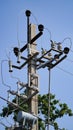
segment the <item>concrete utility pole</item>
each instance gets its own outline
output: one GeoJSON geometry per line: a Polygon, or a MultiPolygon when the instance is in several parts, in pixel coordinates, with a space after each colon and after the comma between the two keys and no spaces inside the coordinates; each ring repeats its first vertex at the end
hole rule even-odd
{"type": "MultiPolygon", "coordinates": [[[[34,91],[31,89],[30,90],[31,86],[39,87],[38,86],[38,76],[36,72],[36,61],[35,63],[36,59],[36,55],[34,58],[33,57],[29,63],[28,61],[28,75],[27,73],[28,79],[28,85],[30,85],[30,88],[28,88],[28,94],[26,95],[32,95],[34,91]],[[32,79],[33,78],[35,79],[32,79]]],[[[35,92],[35,96],[32,97],[28,102],[29,106],[28,104],[29,108],[29,112],[35,115],[39,114],[38,113],[38,98],[36,93],[35,92]]],[[[36,26],[34,25],[30,25],[29,28],[29,33],[30,31],[29,36],[30,41],[36,34],[36,26]]],[[[34,41],[32,45],[28,45],[30,46],[29,49],[31,49],[27,51],[30,51],[28,55],[29,57],[33,55],[35,50],[35,52],[37,52],[36,49],[36,44],[34,41]]],[[[34,125],[33,130],[38,130],[38,122],[34,125]]]]}
{"type": "MultiPolygon", "coordinates": [[[[37,92],[35,89],[35,93],[31,88],[33,85],[35,88],[38,87],[38,77],[36,73],[36,54],[28,63],[28,74],[27,72],[28,86],[30,88],[27,88],[27,96],[30,95],[35,95],[33,97],[29,99],[28,103],[29,111],[31,114],[37,115],[38,113],[38,101],[37,92]]],[[[29,59],[31,55],[32,56],[36,53],[37,53],[36,49],[36,45],[35,41],[31,44],[30,45],[31,39],[33,39],[36,35],[36,26],[31,24],[30,23],[29,18],[31,14],[31,12],[30,11],[26,11],[27,21],[27,44],[28,42],[27,46],[27,50],[28,54],[27,56],[29,59]]],[[[37,123],[34,125],[33,130],[38,130],[38,120],[37,123]]]]}

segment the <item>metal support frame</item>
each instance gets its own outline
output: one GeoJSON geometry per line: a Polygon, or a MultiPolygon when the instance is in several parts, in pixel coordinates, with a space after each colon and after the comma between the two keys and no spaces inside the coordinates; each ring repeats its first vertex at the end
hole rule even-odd
{"type": "MultiPolygon", "coordinates": [[[[30,44],[34,44],[32,43],[37,40],[43,33],[44,32],[39,32],[35,37],[31,39],[30,44]]],[[[20,49],[20,52],[22,52],[26,49],[27,49],[28,42],[25,46],[20,49]]]]}
{"type": "Polygon", "coordinates": [[[48,67],[50,69],[52,69],[54,67],[67,57],[67,54],[64,54],[64,51],[59,51],[55,49],[51,49],[49,50],[45,53],[39,58],[36,60],[40,63],[37,65],[37,69],[48,67]],[[49,52],[51,52],[52,51],[59,53],[58,54],[59,59],[56,61],[56,57],[52,57],[49,59],[47,55],[47,59],[46,56],[49,52]],[[45,59],[46,59],[48,60],[46,62],[45,59]],[[43,60],[43,59],[44,59],[44,60],[43,60]]]}
{"type": "Polygon", "coordinates": [[[39,53],[40,52],[35,52],[33,56],[32,54],[31,56],[27,58],[23,57],[20,57],[25,60],[27,60],[20,66],[12,65],[12,68],[18,69],[22,69],[27,63],[31,61],[31,59],[38,55],[39,53]]]}

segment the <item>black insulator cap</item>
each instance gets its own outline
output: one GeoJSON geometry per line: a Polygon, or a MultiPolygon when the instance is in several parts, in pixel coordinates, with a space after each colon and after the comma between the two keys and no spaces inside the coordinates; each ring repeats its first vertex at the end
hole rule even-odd
{"type": "Polygon", "coordinates": [[[30,10],[26,10],[26,13],[25,11],[26,16],[30,17],[29,16],[31,15],[31,11],[30,10]]]}
{"type": "Polygon", "coordinates": [[[10,73],[14,71],[13,70],[9,70],[10,73]]]}
{"type": "Polygon", "coordinates": [[[20,50],[16,47],[15,46],[14,51],[15,55],[18,56],[18,51],[20,50]]]}
{"type": "Polygon", "coordinates": [[[54,57],[55,59],[59,59],[59,55],[57,54],[55,54],[54,57]]]}
{"type": "Polygon", "coordinates": [[[67,54],[69,53],[69,48],[67,47],[64,48],[64,53],[67,54]]]}
{"type": "Polygon", "coordinates": [[[41,33],[43,31],[44,27],[41,23],[39,26],[38,24],[38,29],[41,33]]]}

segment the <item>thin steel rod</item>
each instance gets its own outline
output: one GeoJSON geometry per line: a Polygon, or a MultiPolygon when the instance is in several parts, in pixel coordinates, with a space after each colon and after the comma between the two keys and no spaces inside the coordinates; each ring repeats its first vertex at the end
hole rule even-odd
{"type": "Polygon", "coordinates": [[[49,69],[49,81],[48,94],[48,126],[47,130],[50,130],[50,89],[51,85],[50,87],[51,75],[51,69],[49,69]]]}

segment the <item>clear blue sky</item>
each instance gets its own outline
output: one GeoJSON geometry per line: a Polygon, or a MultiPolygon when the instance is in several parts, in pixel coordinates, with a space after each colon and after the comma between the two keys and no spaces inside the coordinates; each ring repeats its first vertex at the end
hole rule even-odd
{"type": "MultiPolygon", "coordinates": [[[[32,1],[28,0],[0,0],[0,46],[1,44],[0,51],[0,63],[1,65],[1,60],[3,60],[7,59],[6,54],[6,50],[10,49],[14,46],[17,46],[18,43],[17,38],[17,17],[19,14],[19,40],[21,41],[26,41],[26,21],[25,12],[27,9],[31,11],[36,18],[39,24],[41,23],[42,24],[51,31],[52,36],[52,40],[57,41],[57,42],[61,41],[66,37],[70,37],[72,40],[73,42],[73,0],[36,0],[38,1],[30,0],[32,1]]],[[[56,95],[57,98],[62,102],[66,102],[73,111],[73,67],[73,52],[71,51],[70,50],[70,52],[67,59],[59,64],[58,67],[60,67],[65,70],[63,71],[61,70],[56,66],[51,72],[51,92],[56,95]],[[63,72],[65,71],[66,69],[66,72],[63,72]],[[71,73],[66,73],[69,72],[71,73]]],[[[48,92],[48,70],[46,69],[41,69],[40,73],[39,71],[40,77],[40,93],[43,94],[48,92]]],[[[13,85],[17,82],[15,80],[10,78],[10,76],[8,72],[8,65],[5,61],[5,64],[3,64],[3,74],[5,83],[9,84],[13,89],[17,85],[13,85]]],[[[70,117],[70,118],[67,116],[62,119],[58,120],[59,124],[59,125],[62,129],[64,127],[68,129],[66,130],[72,130],[73,128],[73,117],[70,117]]],[[[45,48],[46,49],[50,47],[49,42],[49,34],[47,31],[45,36],[45,33],[44,36],[39,40],[37,41],[41,44],[37,47],[41,48],[41,46],[45,48]]],[[[7,98],[7,92],[8,88],[2,84],[1,77],[0,78],[0,96],[7,98]]],[[[0,99],[0,113],[3,106],[7,104],[6,103],[0,99]]],[[[24,72],[22,76],[21,77],[19,72],[19,78],[20,78],[24,79],[26,70],[24,70],[24,72]]],[[[35,17],[34,19],[32,15],[31,21],[36,24],[36,22],[35,17]]],[[[0,130],[4,130],[4,128],[0,123],[0,130]]],[[[5,121],[7,120],[3,119],[2,122],[7,123],[5,124],[10,125],[5,121]]],[[[67,45],[69,45],[69,41],[67,41],[64,43],[67,45]]],[[[14,70],[14,74],[18,74],[17,70],[16,73],[14,70]]],[[[73,44],[71,48],[71,49],[72,51],[73,49],[73,44]]],[[[23,43],[23,42],[21,44],[22,47],[23,43]]],[[[54,129],[52,128],[51,128],[52,130],[54,129]]]]}

